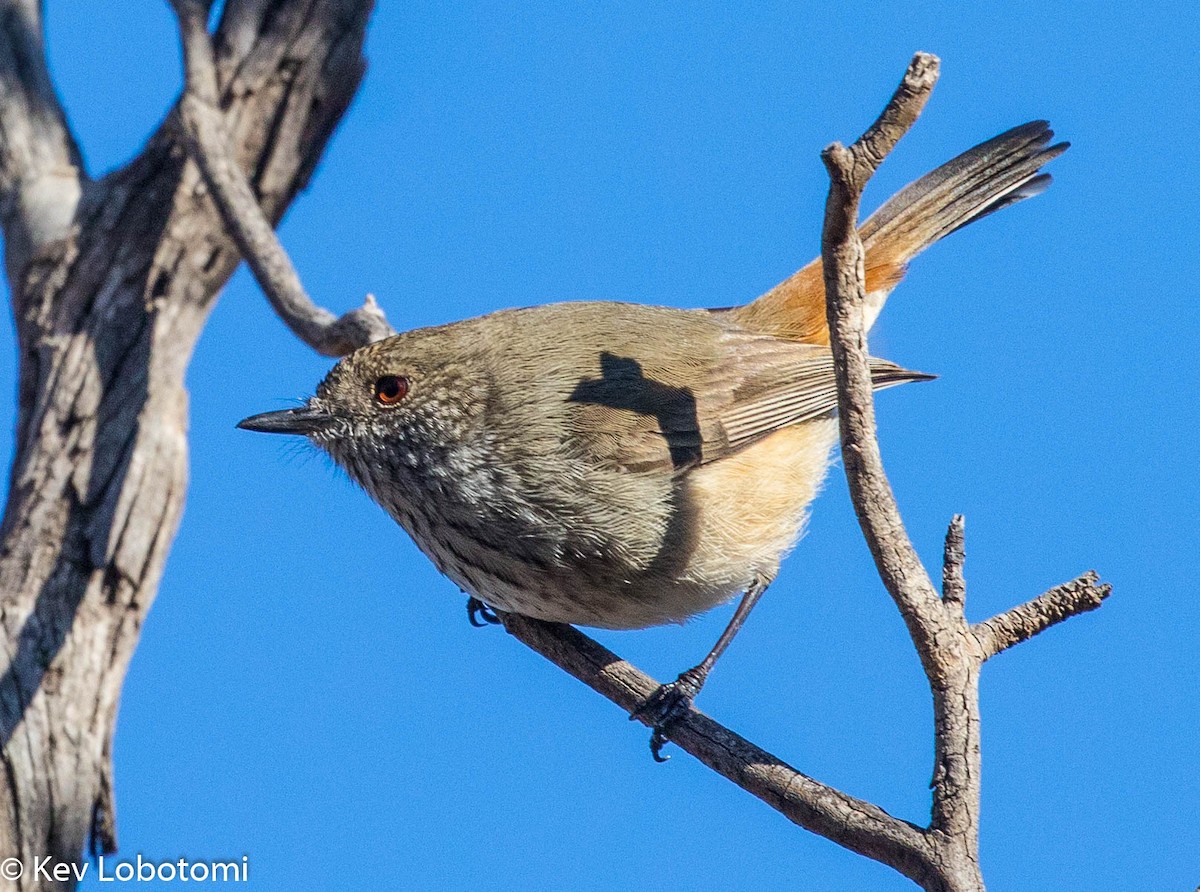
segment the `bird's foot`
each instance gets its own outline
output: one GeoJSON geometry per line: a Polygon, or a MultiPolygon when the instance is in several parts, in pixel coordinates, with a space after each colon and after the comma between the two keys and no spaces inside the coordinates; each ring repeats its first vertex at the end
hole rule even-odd
{"type": "Polygon", "coordinates": [[[472,626],[478,628],[500,624],[501,620],[494,609],[481,600],[473,596],[469,596],[466,606],[469,621],[472,626]]]}
{"type": "Polygon", "coordinates": [[[649,746],[655,762],[667,762],[669,757],[661,755],[661,750],[669,740],[668,733],[672,725],[687,714],[692,707],[693,701],[703,686],[707,673],[697,666],[681,674],[674,682],[662,685],[630,715],[630,720],[641,720],[653,728],[649,746]]]}

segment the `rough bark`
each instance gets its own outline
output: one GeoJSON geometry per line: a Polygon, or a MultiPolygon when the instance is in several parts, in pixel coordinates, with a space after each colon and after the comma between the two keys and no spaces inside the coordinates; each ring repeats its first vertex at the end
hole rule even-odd
{"type": "MultiPolygon", "coordinates": [[[[178,111],[172,111],[137,160],[95,183],[79,172],[79,157],[44,69],[39,4],[33,0],[3,0],[0,4],[0,181],[10,283],[20,356],[17,445],[0,540],[0,620],[4,668],[0,678],[0,851],[28,862],[36,855],[76,863],[90,838],[93,848],[110,852],[116,845],[110,762],[111,739],[121,685],[177,526],[187,484],[187,363],[215,297],[241,259],[186,152],[178,111]]],[[[228,0],[215,37],[221,101],[232,142],[267,217],[275,222],[308,178],[363,75],[362,46],[371,0],[228,0]]],[[[15,888],[41,888],[28,872],[15,888]]]]}

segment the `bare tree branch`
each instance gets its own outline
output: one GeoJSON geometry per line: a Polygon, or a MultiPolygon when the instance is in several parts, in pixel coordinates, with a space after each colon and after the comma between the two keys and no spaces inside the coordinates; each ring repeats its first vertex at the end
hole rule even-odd
{"type": "MultiPolygon", "coordinates": [[[[821,153],[831,179],[822,238],[823,273],[826,287],[827,315],[839,394],[839,417],[844,468],[856,514],[880,576],[905,621],[930,684],[934,702],[935,752],[932,820],[928,838],[936,850],[937,871],[925,889],[980,892],[984,888],[978,860],[978,820],[980,772],[978,673],[982,661],[956,599],[941,601],[906,532],[879,453],[865,333],[865,289],[864,252],[856,224],[862,191],[882,160],[914,122],[936,82],[939,64],[936,57],[918,52],[883,114],[851,148],[834,143],[821,153]]],[[[946,546],[953,564],[958,558],[956,543],[946,546]]],[[[950,567],[951,591],[958,584],[958,570],[950,567]]]]}
{"type": "Polygon", "coordinates": [[[936,82],[940,62],[933,55],[918,53],[912,60],[902,82],[881,115],[849,150],[836,142],[821,152],[831,180],[822,239],[828,322],[839,385],[839,413],[845,471],[858,518],[884,584],[900,608],[930,678],[941,676],[934,639],[940,627],[940,600],[906,533],[895,498],[884,471],[878,446],[863,314],[865,298],[864,253],[857,229],[858,210],[863,189],[873,172],[917,118],[936,82]]]}
{"type": "Polygon", "coordinates": [[[986,657],[1070,615],[1097,606],[1108,591],[1092,577],[1078,580],[972,629],[965,619],[963,518],[956,515],[946,535],[942,595],[940,599],[906,532],[879,451],[869,374],[863,309],[865,301],[864,254],[856,223],[862,191],[871,175],[919,115],[938,77],[938,59],[918,52],[883,114],[851,148],[833,143],[821,154],[831,179],[821,246],[828,321],[839,394],[839,411],[844,467],[855,511],[882,580],[905,621],[930,684],[934,704],[935,760],[931,825],[925,836],[934,849],[933,870],[924,888],[949,892],[983,892],[978,850],[981,760],[978,683],[980,669],[986,657]]]}
{"type": "Polygon", "coordinates": [[[839,393],[839,417],[844,468],[856,514],[880,576],[905,621],[930,684],[934,702],[935,750],[931,836],[937,849],[941,875],[935,888],[950,890],[983,890],[978,860],[978,822],[980,763],[977,644],[956,604],[951,610],[941,601],[906,532],[882,463],[878,444],[864,324],[865,283],[863,247],[857,229],[858,207],[868,179],[917,117],[935,83],[939,67],[936,57],[918,52],[886,109],[865,134],[849,150],[836,142],[821,153],[831,180],[821,244],[828,320],[839,393]]]}
{"type": "Polygon", "coordinates": [[[999,653],[1038,634],[1048,628],[1072,616],[1098,608],[1111,593],[1111,584],[1099,584],[1099,578],[1095,571],[1089,571],[1076,579],[1053,588],[1029,601],[973,626],[972,630],[979,642],[983,659],[989,659],[999,653]]]}
{"type": "MultiPolygon", "coordinates": [[[[808,777],[694,708],[671,726],[671,741],[718,773],[777,810],[798,825],[858,853],[888,865],[919,883],[930,873],[931,848],[921,829],[890,815],[878,807],[808,777]]],[[[571,626],[547,623],[513,614],[499,614],[507,630],[513,636],[632,715],[659,687],[658,682],[571,626]]],[[[651,719],[638,717],[649,725],[651,719]]]]}
{"type": "Polygon", "coordinates": [[[47,71],[42,30],[41,6],[38,0],[0,0],[0,134],[0,217],[5,231],[7,266],[11,282],[18,282],[29,260],[46,245],[65,238],[74,219],[84,179],[80,154],[47,71]]]}
{"type": "Polygon", "coordinates": [[[184,54],[186,87],[179,106],[189,151],[202,171],[222,218],[277,314],[301,340],[323,355],[342,356],[367,343],[395,334],[373,297],[368,295],[363,305],[339,317],[314,303],[306,292],[287,253],[262,210],[239,164],[230,152],[218,88],[217,72],[206,24],[210,0],[170,0],[178,18],[184,54]]]}

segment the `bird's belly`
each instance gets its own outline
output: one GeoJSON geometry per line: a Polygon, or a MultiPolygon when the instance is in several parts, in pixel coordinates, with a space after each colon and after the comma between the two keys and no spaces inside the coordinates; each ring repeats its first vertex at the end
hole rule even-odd
{"type": "Polygon", "coordinates": [[[630,629],[681,621],[707,610],[745,590],[755,575],[770,580],[804,528],[808,505],[819,491],[836,437],[836,420],[823,419],[779,430],[731,456],[691,470],[679,479],[672,515],[660,554],[646,566],[623,566],[606,554],[587,559],[534,561],[505,552],[503,548],[466,540],[461,529],[433,523],[404,524],[423,551],[462,589],[497,608],[549,621],[615,629],[630,629]]]}
{"type": "Polygon", "coordinates": [[[780,562],[798,541],[808,515],[808,507],[820,490],[837,436],[837,419],[826,418],[778,430],[762,440],[722,460],[698,468],[686,478],[690,499],[700,506],[696,546],[687,566],[686,576],[699,580],[723,580],[735,587],[727,596],[743,590],[755,573],[773,579],[780,562]]]}
{"type": "Polygon", "coordinates": [[[685,553],[671,575],[641,578],[622,598],[611,601],[604,615],[588,624],[609,628],[626,629],[683,621],[743,593],[755,578],[773,581],[780,563],[801,536],[808,514],[808,507],[820,489],[837,435],[837,420],[830,418],[782,429],[734,455],[694,470],[686,476],[680,510],[690,513],[694,528],[681,548],[685,553]]]}

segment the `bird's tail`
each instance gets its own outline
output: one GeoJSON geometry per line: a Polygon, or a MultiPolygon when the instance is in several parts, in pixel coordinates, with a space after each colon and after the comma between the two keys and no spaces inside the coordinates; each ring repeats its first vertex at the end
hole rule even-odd
{"type": "MultiPolygon", "coordinates": [[[[1051,176],[1040,172],[1041,167],[1067,149],[1069,143],[1048,144],[1054,135],[1046,121],[1033,121],[1010,130],[963,153],[898,192],[864,222],[859,231],[864,244],[868,326],[873,322],[889,293],[904,276],[909,260],[949,233],[1005,207],[1043,192],[1051,182],[1051,176]]],[[[751,330],[811,343],[828,343],[821,262],[819,258],[750,304],[731,311],[739,323],[751,330]]]]}

